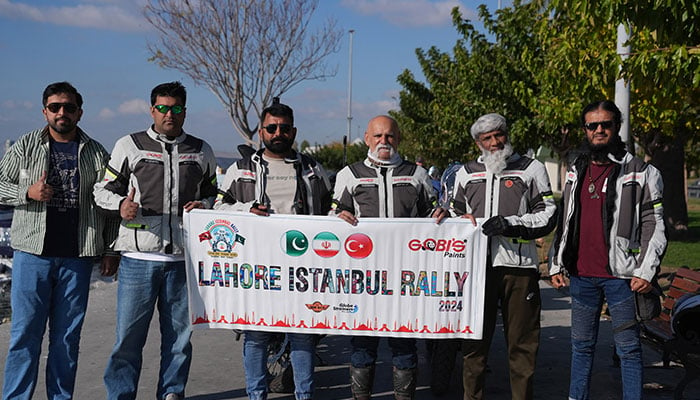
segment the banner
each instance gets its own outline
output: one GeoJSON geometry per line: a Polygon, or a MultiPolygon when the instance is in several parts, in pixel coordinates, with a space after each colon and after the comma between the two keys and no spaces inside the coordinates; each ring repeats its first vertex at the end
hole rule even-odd
{"type": "Polygon", "coordinates": [[[215,328],[327,334],[435,338],[481,338],[484,302],[486,239],[467,219],[449,218],[439,225],[429,218],[361,218],[356,227],[334,216],[273,215],[262,217],[249,213],[223,212],[219,210],[194,210],[184,215],[189,298],[191,322],[194,328],[215,328]]]}

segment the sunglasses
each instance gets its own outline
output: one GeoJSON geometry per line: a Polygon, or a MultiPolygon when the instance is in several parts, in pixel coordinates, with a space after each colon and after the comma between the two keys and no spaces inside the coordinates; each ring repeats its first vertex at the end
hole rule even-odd
{"type": "Polygon", "coordinates": [[[51,103],[47,105],[44,107],[50,111],[50,112],[55,113],[59,112],[62,107],[67,113],[74,113],[78,110],[78,106],[76,104],[70,103],[51,103]]]}
{"type": "Polygon", "coordinates": [[[269,124],[263,127],[269,134],[274,134],[277,130],[278,126],[281,133],[285,134],[290,132],[292,128],[292,124],[269,124]]]}
{"type": "Polygon", "coordinates": [[[610,120],[606,120],[608,121],[593,122],[585,123],[584,126],[587,130],[592,131],[596,131],[599,125],[600,126],[605,130],[610,129],[614,126],[614,122],[610,120]]]}
{"type": "Polygon", "coordinates": [[[184,106],[180,105],[175,105],[171,106],[165,105],[155,105],[154,108],[159,112],[163,114],[167,114],[169,110],[174,114],[179,114],[183,112],[185,108],[184,106]]]}

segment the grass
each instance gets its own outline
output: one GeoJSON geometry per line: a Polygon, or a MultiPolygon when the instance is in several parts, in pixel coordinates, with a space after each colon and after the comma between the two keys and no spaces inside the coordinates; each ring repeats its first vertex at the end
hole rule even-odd
{"type": "Polygon", "coordinates": [[[663,267],[672,268],[674,269],[683,266],[687,266],[694,269],[700,268],[700,199],[692,198],[688,202],[688,233],[686,238],[682,241],[677,240],[669,241],[666,254],[662,263],[663,267]]]}

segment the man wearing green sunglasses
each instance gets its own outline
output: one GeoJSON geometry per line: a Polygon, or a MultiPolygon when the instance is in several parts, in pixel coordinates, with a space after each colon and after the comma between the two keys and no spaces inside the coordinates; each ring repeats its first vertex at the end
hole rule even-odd
{"type": "Polygon", "coordinates": [[[178,81],[157,85],[151,92],[151,115],[154,123],[149,129],[126,136],[117,141],[103,180],[94,186],[97,206],[122,218],[114,250],[121,251],[117,305],[117,330],[116,341],[104,375],[108,399],[135,399],[142,362],[142,351],[154,309],[158,305],[161,335],[161,367],[156,395],[159,400],[183,400],[190,367],[192,353],[182,229],[182,215],[196,208],[211,208],[216,197],[216,161],[211,147],[204,141],[186,133],[183,129],[185,118],[186,90],[178,81]]]}

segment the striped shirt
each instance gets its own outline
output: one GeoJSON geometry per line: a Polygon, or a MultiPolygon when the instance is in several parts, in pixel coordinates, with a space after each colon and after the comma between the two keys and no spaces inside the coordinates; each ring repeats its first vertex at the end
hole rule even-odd
{"type": "MultiPolygon", "coordinates": [[[[26,133],[10,148],[0,162],[0,204],[14,206],[14,213],[11,230],[12,247],[16,250],[38,255],[42,254],[46,232],[46,203],[28,199],[27,194],[29,187],[34,184],[49,167],[49,136],[48,127],[26,133]]],[[[100,181],[105,167],[109,159],[109,154],[102,145],[89,137],[78,127],[79,147],[78,151],[79,185],[79,207],[78,248],[80,257],[101,256],[117,235],[118,220],[106,218],[97,212],[92,193],[94,184],[100,181]]]]}

